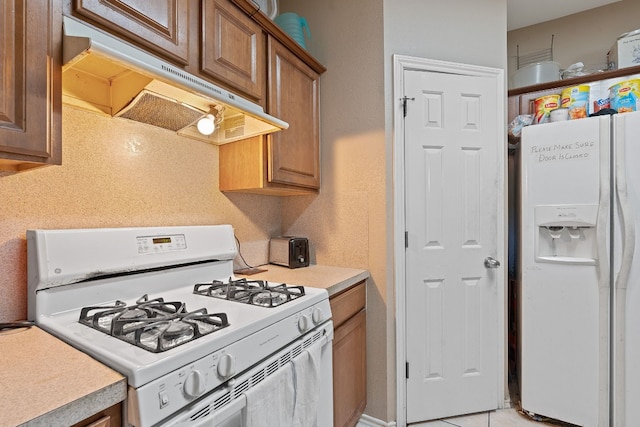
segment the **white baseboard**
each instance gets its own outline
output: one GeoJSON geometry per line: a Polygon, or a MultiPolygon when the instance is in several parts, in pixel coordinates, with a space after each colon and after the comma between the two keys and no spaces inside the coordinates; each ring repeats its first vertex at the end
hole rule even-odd
{"type": "Polygon", "coordinates": [[[396,422],[394,421],[390,422],[386,422],[372,417],[365,414],[363,414],[360,418],[359,422],[357,423],[356,427],[396,427],[396,422]]]}

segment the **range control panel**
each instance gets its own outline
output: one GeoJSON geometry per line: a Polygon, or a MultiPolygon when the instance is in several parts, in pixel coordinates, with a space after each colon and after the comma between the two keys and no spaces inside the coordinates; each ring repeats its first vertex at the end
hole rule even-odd
{"type": "Polygon", "coordinates": [[[176,235],[154,236],[141,236],[137,237],[138,254],[141,254],[167,252],[187,249],[185,234],[178,234],[176,235]]]}

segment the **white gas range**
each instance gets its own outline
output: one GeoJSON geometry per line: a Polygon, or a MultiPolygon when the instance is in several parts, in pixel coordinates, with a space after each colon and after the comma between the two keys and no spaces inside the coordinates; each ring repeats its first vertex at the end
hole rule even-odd
{"type": "MultiPolygon", "coordinates": [[[[302,385],[317,390],[318,422],[318,426],[331,426],[332,420],[331,344],[333,329],[327,291],[321,289],[234,278],[233,259],[237,253],[233,229],[228,225],[206,226],[52,230],[28,230],[28,317],[41,327],[123,374],[128,378],[127,419],[129,424],[138,427],[163,426],[244,426],[253,395],[268,394],[268,390],[261,390],[269,376],[284,375],[284,371],[301,365],[300,359],[306,357],[317,371],[302,385]]],[[[307,370],[293,373],[294,381],[303,381],[307,370]]]]}

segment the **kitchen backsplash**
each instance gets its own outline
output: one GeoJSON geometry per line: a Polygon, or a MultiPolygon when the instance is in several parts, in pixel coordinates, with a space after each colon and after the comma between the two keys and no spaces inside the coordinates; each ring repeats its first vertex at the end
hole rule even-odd
{"type": "Polygon", "coordinates": [[[223,194],[218,189],[218,150],[215,146],[178,136],[171,132],[126,120],[108,118],[64,106],[63,111],[63,164],[0,177],[0,323],[26,318],[27,294],[27,269],[25,230],[35,228],[76,228],[212,224],[231,223],[241,243],[245,259],[251,264],[265,263],[269,237],[281,234],[281,198],[243,194],[223,194]]]}

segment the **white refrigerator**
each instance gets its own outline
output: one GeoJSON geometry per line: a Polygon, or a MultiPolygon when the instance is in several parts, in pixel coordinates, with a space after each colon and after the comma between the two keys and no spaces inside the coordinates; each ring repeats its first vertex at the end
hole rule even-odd
{"type": "Polygon", "coordinates": [[[521,183],[519,268],[520,320],[519,377],[522,409],[527,412],[587,427],[640,427],[640,258],[634,249],[640,224],[640,111],[531,126],[523,129],[520,149],[521,183]]]}

